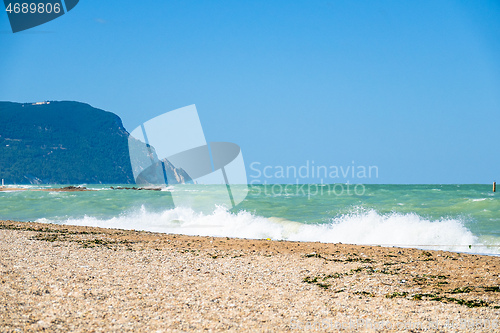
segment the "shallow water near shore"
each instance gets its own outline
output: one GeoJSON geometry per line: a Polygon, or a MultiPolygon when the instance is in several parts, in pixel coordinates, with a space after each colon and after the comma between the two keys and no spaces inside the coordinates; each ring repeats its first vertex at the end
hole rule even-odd
{"type": "MultiPolygon", "coordinates": [[[[84,185],[94,191],[71,192],[19,191],[0,192],[0,219],[93,226],[206,236],[221,236],[247,238],[268,238],[276,240],[315,241],[329,243],[346,243],[409,247],[500,255],[500,198],[498,193],[492,193],[490,185],[367,185],[359,186],[343,184],[332,185],[316,184],[307,185],[251,185],[246,199],[235,208],[230,210],[225,207],[212,205],[212,198],[226,188],[218,185],[176,185],[156,191],[112,190],[109,185],[84,185]],[[175,207],[172,200],[172,192],[190,199],[195,193],[197,200],[206,200],[205,210],[193,210],[189,203],[175,207]]],[[[31,186],[24,186],[29,189],[54,188],[62,186],[31,186]]]]}

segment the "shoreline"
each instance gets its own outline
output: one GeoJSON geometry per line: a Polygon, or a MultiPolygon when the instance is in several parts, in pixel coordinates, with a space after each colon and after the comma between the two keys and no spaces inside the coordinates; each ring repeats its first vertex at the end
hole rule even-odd
{"type": "MultiPolygon", "coordinates": [[[[36,189],[30,188],[16,187],[0,186],[0,192],[24,191],[32,191],[55,192],[73,192],[92,191],[96,191],[87,187],[75,186],[70,186],[59,188],[42,188],[36,189]]],[[[153,187],[150,188],[146,187],[115,187],[111,186],[110,189],[113,190],[136,190],[140,191],[142,190],[157,191],[161,191],[161,188],[153,187]]]]}
{"type": "MultiPolygon", "coordinates": [[[[478,330],[495,332],[500,326],[500,257],[451,252],[374,246],[281,241],[176,235],[139,231],[12,221],[0,221],[0,247],[3,254],[0,260],[0,298],[5,299],[5,307],[0,307],[0,326],[11,329],[66,331],[71,330],[192,330],[211,329],[215,331],[251,329],[262,331],[284,331],[323,321],[341,323],[365,321],[365,325],[379,321],[396,323],[411,322],[429,325],[435,321],[440,322],[466,320],[469,324],[481,322],[498,326],[484,327],[478,330]]],[[[446,327],[428,328],[432,331],[443,331],[446,327]]]]}
{"type": "Polygon", "coordinates": [[[93,191],[93,190],[78,186],[70,186],[59,188],[47,188],[37,189],[18,187],[0,186],[0,192],[21,191],[35,191],[56,192],[72,192],[89,191],[93,191]]]}

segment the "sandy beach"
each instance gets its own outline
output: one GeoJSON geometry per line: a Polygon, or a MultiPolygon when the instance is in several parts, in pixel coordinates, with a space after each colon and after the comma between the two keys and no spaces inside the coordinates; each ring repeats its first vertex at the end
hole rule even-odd
{"type": "Polygon", "coordinates": [[[91,332],[130,331],[158,332],[177,331],[246,331],[267,332],[314,330],[321,331],[431,331],[471,331],[498,332],[500,325],[500,257],[414,249],[376,247],[352,245],[184,236],[135,231],[8,221],[0,221],[0,332],[57,331],[91,332]]]}

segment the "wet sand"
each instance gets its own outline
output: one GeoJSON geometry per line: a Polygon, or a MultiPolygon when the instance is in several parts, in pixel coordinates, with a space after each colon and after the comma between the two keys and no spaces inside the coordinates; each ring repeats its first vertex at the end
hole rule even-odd
{"type": "Polygon", "coordinates": [[[450,252],[351,245],[184,236],[146,232],[7,221],[0,221],[0,331],[77,331],[81,332],[140,331],[148,332],[187,331],[299,331],[303,330],[330,331],[399,331],[405,328],[413,332],[472,331],[496,332],[500,330],[500,257],[463,254],[450,252]]]}

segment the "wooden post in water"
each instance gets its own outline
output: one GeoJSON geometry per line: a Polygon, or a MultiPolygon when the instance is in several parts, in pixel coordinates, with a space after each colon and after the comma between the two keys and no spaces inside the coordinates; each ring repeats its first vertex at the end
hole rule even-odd
{"type": "Polygon", "coordinates": [[[496,192],[496,182],[493,182],[493,192],[496,192]]]}

